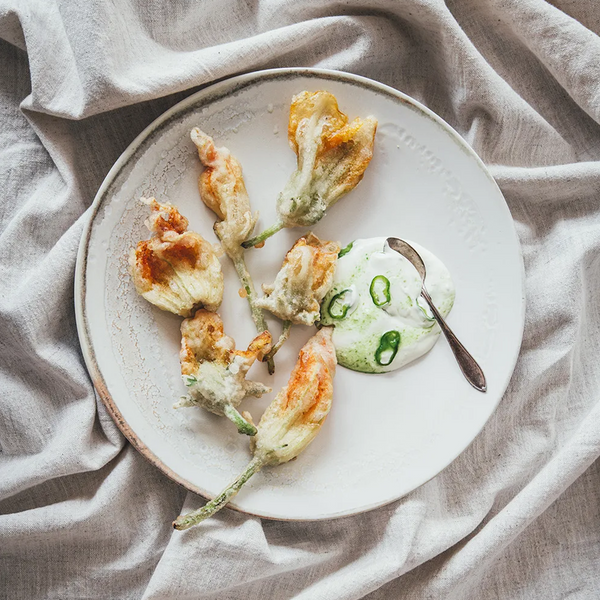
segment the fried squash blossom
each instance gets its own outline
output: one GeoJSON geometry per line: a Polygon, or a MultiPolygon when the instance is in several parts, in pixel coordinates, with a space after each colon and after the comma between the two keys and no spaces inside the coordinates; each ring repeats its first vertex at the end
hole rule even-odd
{"type": "MultiPolygon", "coordinates": [[[[326,326],[313,336],[301,350],[296,364],[286,385],[267,408],[257,427],[257,434],[250,440],[253,458],[242,474],[214,499],[203,507],[186,515],[179,516],[173,524],[176,529],[187,529],[211,516],[226,505],[252,476],[265,466],[275,466],[293,460],[309,445],[319,432],[329,413],[333,397],[333,381],[336,369],[336,360],[335,349],[332,342],[332,328],[326,326]]],[[[244,416],[247,420],[251,420],[249,413],[245,412],[244,416]]]]}
{"type": "Polygon", "coordinates": [[[340,247],[339,242],[323,241],[311,233],[298,239],[286,255],[281,268],[272,285],[263,284],[262,288],[265,296],[257,300],[257,306],[269,311],[284,321],[289,321],[294,324],[312,325],[318,319],[320,312],[320,303],[333,285],[333,279],[340,247]]]}
{"type": "Polygon", "coordinates": [[[169,203],[161,204],[154,198],[140,200],[151,208],[151,215],[145,224],[153,234],[150,239],[138,242],[137,247],[130,251],[129,259],[130,271],[137,292],[151,303],[162,309],[184,317],[190,316],[195,308],[201,306],[211,310],[216,310],[222,302],[224,286],[221,264],[212,245],[197,233],[188,230],[188,220],[178,212],[177,208],[169,203]]]}
{"type": "Polygon", "coordinates": [[[325,91],[309,92],[305,91],[293,97],[290,109],[288,132],[289,144],[297,156],[297,167],[277,199],[278,221],[260,234],[244,243],[244,247],[251,247],[263,241],[284,227],[312,227],[324,216],[328,208],[357,186],[372,158],[377,121],[374,117],[357,118],[348,123],[348,117],[339,110],[335,95],[325,91]]]}
{"type": "Polygon", "coordinates": [[[259,382],[246,380],[246,374],[256,359],[260,360],[271,348],[271,335],[267,330],[253,339],[246,351],[235,350],[235,341],[224,333],[223,322],[218,314],[200,308],[193,318],[184,319],[181,326],[181,343],[180,358],[182,378],[189,391],[174,407],[199,406],[217,415],[225,416],[235,423],[240,433],[251,435],[256,434],[256,428],[239,414],[237,407],[246,396],[260,397],[272,389],[259,382]]]}

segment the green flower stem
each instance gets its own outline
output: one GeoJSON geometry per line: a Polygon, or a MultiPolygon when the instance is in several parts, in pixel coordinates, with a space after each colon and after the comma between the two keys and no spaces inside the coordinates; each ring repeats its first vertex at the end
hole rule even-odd
{"type": "Polygon", "coordinates": [[[173,527],[178,530],[182,530],[187,529],[199,523],[213,515],[227,504],[238,492],[245,483],[257,472],[261,469],[264,464],[264,458],[255,457],[248,465],[244,471],[221,493],[211,501],[201,508],[186,515],[180,515],[173,523],[173,527]]]}
{"type": "Polygon", "coordinates": [[[284,228],[284,224],[278,220],[275,224],[268,228],[258,235],[254,237],[249,239],[242,243],[242,247],[247,248],[253,247],[260,243],[264,241],[279,231],[284,228]]]}
{"type": "Polygon", "coordinates": [[[292,324],[289,320],[283,321],[283,327],[282,332],[277,342],[263,360],[264,361],[268,360],[273,358],[274,356],[289,337],[290,332],[292,324]]]}
{"type": "Polygon", "coordinates": [[[257,431],[256,427],[243,418],[241,414],[231,405],[227,404],[224,408],[224,412],[225,416],[231,420],[237,427],[239,433],[247,435],[252,436],[256,435],[257,431]]]}
{"type": "MultiPolygon", "coordinates": [[[[259,334],[268,329],[262,310],[255,305],[256,292],[242,253],[238,257],[231,257],[240,280],[245,290],[247,299],[251,310],[252,318],[259,334]]],[[[272,358],[267,361],[269,374],[273,374],[275,369],[273,360],[272,358]]]]}

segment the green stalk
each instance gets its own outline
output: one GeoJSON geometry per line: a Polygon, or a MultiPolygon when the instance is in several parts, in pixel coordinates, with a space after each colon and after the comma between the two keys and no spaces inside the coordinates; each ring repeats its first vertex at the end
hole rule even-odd
{"type": "Polygon", "coordinates": [[[243,418],[241,414],[231,405],[227,404],[224,408],[224,412],[225,416],[231,420],[238,428],[238,432],[247,435],[252,436],[256,435],[257,431],[256,427],[243,418]]]}
{"type": "Polygon", "coordinates": [[[284,228],[284,224],[279,221],[273,225],[262,232],[258,235],[243,242],[242,245],[243,248],[248,248],[253,247],[260,243],[264,241],[279,231],[284,228]]]}
{"type": "Polygon", "coordinates": [[[199,523],[213,515],[227,504],[238,492],[251,476],[260,470],[264,464],[264,459],[255,457],[241,474],[222,492],[218,496],[201,508],[186,515],[180,515],[173,523],[173,527],[178,530],[182,530],[187,529],[199,523]]]}
{"type": "MultiPolygon", "coordinates": [[[[262,310],[255,305],[256,293],[252,280],[244,259],[243,253],[236,257],[232,257],[233,262],[238,275],[247,295],[247,299],[251,310],[252,318],[259,334],[268,329],[262,310]]],[[[273,374],[275,369],[273,360],[272,358],[267,361],[269,374],[273,374]]]]}
{"type": "Polygon", "coordinates": [[[290,332],[292,323],[288,320],[283,321],[283,327],[282,332],[277,342],[263,360],[264,361],[268,360],[273,358],[274,356],[289,337],[290,332]]]}

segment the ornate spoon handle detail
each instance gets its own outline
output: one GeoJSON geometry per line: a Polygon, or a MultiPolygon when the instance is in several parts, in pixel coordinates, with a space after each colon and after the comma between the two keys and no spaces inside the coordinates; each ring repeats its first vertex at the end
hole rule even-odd
{"type": "Polygon", "coordinates": [[[421,294],[427,302],[448,342],[462,372],[469,383],[477,390],[483,392],[487,392],[487,385],[485,376],[480,366],[459,340],[447,324],[444,319],[435,306],[424,285],[423,285],[421,294]]]}

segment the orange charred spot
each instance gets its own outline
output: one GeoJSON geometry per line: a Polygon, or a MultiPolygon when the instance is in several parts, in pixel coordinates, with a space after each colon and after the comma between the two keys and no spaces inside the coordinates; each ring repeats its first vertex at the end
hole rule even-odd
{"type": "Polygon", "coordinates": [[[172,264],[177,265],[182,264],[187,266],[190,268],[194,268],[198,261],[200,253],[200,248],[195,244],[186,243],[182,240],[171,244],[163,250],[163,255],[166,260],[172,264]]]}
{"type": "MultiPolygon", "coordinates": [[[[215,169],[212,167],[205,167],[205,169],[200,176],[199,181],[199,187],[202,200],[222,221],[225,217],[225,216],[222,210],[219,194],[219,183],[218,179],[215,175],[215,169]]],[[[216,160],[216,155],[215,158],[210,160],[216,160]]]]}
{"type": "Polygon", "coordinates": [[[187,231],[188,221],[184,216],[179,213],[176,207],[167,204],[163,205],[157,203],[151,208],[158,213],[154,218],[153,229],[158,233],[163,233],[167,231],[172,231],[181,234],[187,231]]]}
{"type": "Polygon", "coordinates": [[[308,424],[314,421],[320,421],[319,413],[327,413],[328,407],[332,397],[332,377],[329,370],[319,357],[311,352],[301,350],[297,364],[292,373],[288,383],[286,396],[280,407],[282,413],[301,401],[303,393],[310,389],[314,390],[315,382],[317,387],[310,399],[310,405],[306,406],[298,422],[308,424]]]}
{"type": "Polygon", "coordinates": [[[191,348],[186,344],[184,339],[182,339],[181,349],[180,353],[181,371],[182,375],[192,375],[197,370],[198,362],[191,348]]]}
{"type": "Polygon", "coordinates": [[[272,342],[272,337],[269,331],[264,331],[254,338],[248,347],[247,353],[251,355],[256,355],[259,360],[271,350],[272,342]]]}
{"type": "Polygon", "coordinates": [[[138,244],[136,251],[136,265],[139,271],[141,278],[149,282],[157,284],[168,284],[172,273],[172,269],[168,263],[158,257],[149,246],[149,241],[143,241],[138,244]]]}
{"type": "Polygon", "coordinates": [[[346,125],[337,130],[332,132],[323,139],[323,149],[325,150],[337,147],[352,141],[354,137],[363,126],[363,122],[359,119],[355,119],[352,123],[346,125]]]}
{"type": "Polygon", "coordinates": [[[319,413],[326,412],[323,405],[324,401],[327,403],[331,400],[331,390],[332,386],[331,382],[331,378],[324,366],[320,370],[317,378],[318,382],[318,386],[314,402],[301,418],[301,422],[308,423],[321,420],[319,413]]]}

